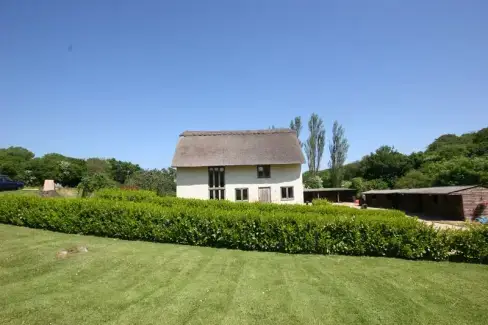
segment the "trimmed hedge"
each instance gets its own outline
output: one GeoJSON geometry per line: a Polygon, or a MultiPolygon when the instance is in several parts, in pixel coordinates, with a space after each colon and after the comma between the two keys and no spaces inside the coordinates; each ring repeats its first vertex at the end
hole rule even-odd
{"type": "Polygon", "coordinates": [[[228,211],[254,211],[257,213],[267,212],[286,213],[315,213],[345,217],[347,216],[352,217],[366,216],[370,218],[380,219],[401,218],[406,218],[405,213],[397,210],[361,210],[319,202],[313,205],[285,204],[281,205],[270,203],[265,203],[255,202],[251,203],[245,202],[233,202],[225,200],[209,200],[187,199],[172,197],[159,197],[154,192],[148,191],[126,191],[118,189],[104,189],[95,193],[96,197],[110,200],[152,203],[165,207],[178,207],[222,209],[228,211]]]}
{"type": "Polygon", "coordinates": [[[383,256],[411,259],[444,260],[451,258],[455,260],[486,263],[488,254],[488,227],[473,228],[467,231],[438,231],[412,218],[392,218],[384,220],[370,219],[366,217],[342,217],[317,213],[293,213],[275,211],[258,213],[254,210],[243,210],[203,209],[196,207],[165,207],[157,204],[107,200],[95,198],[87,199],[66,199],[11,196],[7,195],[0,200],[0,223],[64,232],[138,240],[249,250],[271,251],[275,252],[383,256]]]}

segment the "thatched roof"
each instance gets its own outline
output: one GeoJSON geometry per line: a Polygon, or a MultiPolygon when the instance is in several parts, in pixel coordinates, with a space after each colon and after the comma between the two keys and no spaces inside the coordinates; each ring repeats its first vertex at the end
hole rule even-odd
{"type": "Polygon", "coordinates": [[[363,194],[431,194],[433,195],[452,194],[479,186],[473,185],[469,186],[449,186],[435,187],[423,188],[403,189],[381,190],[372,190],[364,192],[363,194]]]}
{"type": "Polygon", "coordinates": [[[304,163],[304,157],[298,140],[295,131],[288,129],[272,129],[268,130],[226,131],[186,131],[181,134],[177,144],[172,163],[172,167],[192,167],[215,166],[291,164],[300,164],[304,163]]]}

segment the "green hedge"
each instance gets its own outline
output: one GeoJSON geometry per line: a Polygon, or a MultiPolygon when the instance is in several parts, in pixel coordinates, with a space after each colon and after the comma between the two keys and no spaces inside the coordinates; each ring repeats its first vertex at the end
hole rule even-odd
{"type": "Polygon", "coordinates": [[[117,189],[104,189],[95,193],[96,197],[110,200],[121,201],[127,201],[153,203],[165,207],[184,207],[208,209],[207,208],[237,211],[256,211],[256,213],[266,212],[287,213],[315,213],[345,217],[358,217],[363,216],[377,219],[406,218],[405,213],[397,210],[363,210],[329,204],[320,203],[312,205],[286,204],[281,205],[269,203],[264,203],[256,202],[252,203],[242,202],[233,202],[225,200],[209,200],[187,199],[172,197],[159,197],[154,192],[146,191],[129,191],[117,189]]]}
{"type": "Polygon", "coordinates": [[[96,198],[88,199],[66,199],[10,196],[6,195],[0,201],[0,222],[10,224],[70,233],[87,234],[133,240],[140,240],[239,249],[294,253],[339,254],[352,255],[385,256],[412,259],[445,260],[450,258],[462,261],[487,262],[488,232],[486,227],[482,227],[460,232],[438,231],[411,218],[392,218],[385,220],[369,219],[365,217],[344,217],[314,213],[262,212],[258,213],[254,210],[244,210],[202,209],[198,207],[167,207],[150,203],[136,203],[122,200],[116,201],[96,198]]]}

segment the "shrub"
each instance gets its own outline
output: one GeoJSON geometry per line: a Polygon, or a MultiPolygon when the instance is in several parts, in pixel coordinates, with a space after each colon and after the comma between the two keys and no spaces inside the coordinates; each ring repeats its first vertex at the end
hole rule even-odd
{"type": "MultiPolygon", "coordinates": [[[[229,210],[212,207],[205,208],[176,205],[168,207],[155,204],[108,200],[96,198],[82,199],[70,199],[27,197],[7,195],[0,202],[0,222],[69,233],[87,234],[133,240],[140,240],[250,250],[272,251],[276,252],[384,256],[412,259],[445,260],[451,256],[452,260],[486,263],[488,254],[488,227],[477,227],[464,231],[439,231],[412,218],[399,218],[377,219],[373,218],[330,215],[314,212],[303,213],[282,211],[236,210],[229,210]]],[[[155,195],[144,192],[137,196],[130,196],[134,199],[155,195]]],[[[128,191],[122,195],[139,191],[128,191]]]]}
{"type": "Polygon", "coordinates": [[[332,203],[326,199],[313,199],[312,202],[313,205],[318,206],[332,206],[332,203]]]}
{"type": "Polygon", "coordinates": [[[97,197],[116,201],[125,200],[139,202],[153,203],[165,207],[183,206],[188,207],[222,209],[229,211],[256,211],[256,213],[265,212],[309,213],[314,213],[338,216],[347,217],[345,216],[365,217],[378,219],[401,218],[406,218],[405,213],[395,210],[360,210],[342,206],[332,205],[297,205],[299,204],[282,205],[256,202],[252,203],[242,202],[232,202],[225,200],[209,200],[187,199],[172,197],[159,197],[150,192],[145,191],[140,194],[134,195],[125,192],[133,192],[116,189],[105,189],[94,193],[97,197]]]}
{"type": "Polygon", "coordinates": [[[84,176],[78,186],[78,188],[81,192],[81,197],[86,197],[95,191],[104,188],[114,187],[117,184],[111,179],[110,179],[108,175],[103,173],[95,173],[91,175],[84,176]]]}

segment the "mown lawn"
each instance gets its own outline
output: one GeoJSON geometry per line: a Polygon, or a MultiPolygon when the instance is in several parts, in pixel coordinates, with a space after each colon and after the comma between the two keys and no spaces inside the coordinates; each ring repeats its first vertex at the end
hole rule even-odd
{"type": "Polygon", "coordinates": [[[37,196],[39,195],[39,191],[37,190],[33,190],[21,189],[23,190],[5,191],[0,191],[0,196],[3,195],[12,195],[29,196],[37,196]]]}
{"type": "Polygon", "coordinates": [[[69,235],[5,225],[0,225],[0,324],[437,324],[486,324],[488,312],[488,266],[463,264],[409,261],[393,259],[334,256],[290,255],[126,241],[86,236],[69,235]],[[63,260],[56,260],[56,251],[78,244],[87,245],[89,252],[72,256],[63,260]]]}

